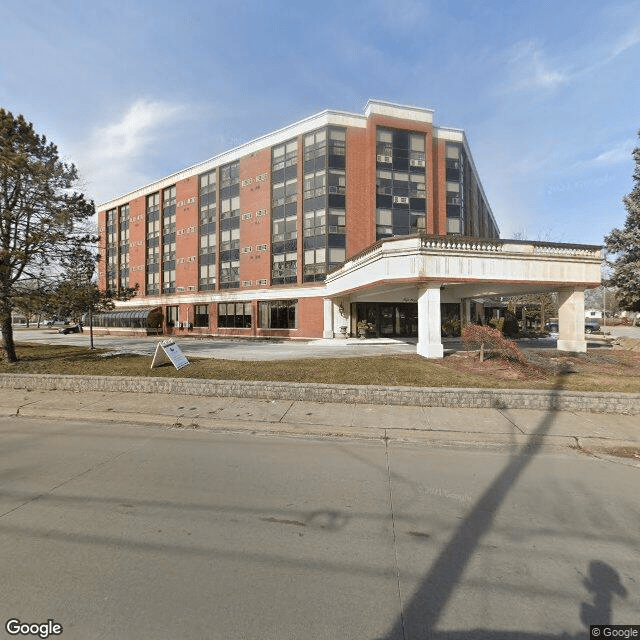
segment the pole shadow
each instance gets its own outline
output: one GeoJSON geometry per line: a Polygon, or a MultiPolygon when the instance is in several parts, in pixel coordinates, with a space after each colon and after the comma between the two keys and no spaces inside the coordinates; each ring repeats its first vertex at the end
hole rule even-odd
{"type": "Polygon", "coordinates": [[[550,406],[541,422],[520,450],[514,454],[509,462],[483,494],[450,539],[421,582],[417,590],[402,610],[389,632],[381,640],[508,640],[588,640],[588,624],[603,624],[611,619],[611,604],[613,595],[627,595],[616,571],[604,562],[592,561],[589,568],[589,578],[584,584],[594,595],[594,603],[582,605],[580,618],[587,627],[587,631],[576,636],[510,632],[485,629],[445,632],[437,632],[437,625],[465,570],[482,539],[490,530],[498,511],[509,493],[539,451],[556,418],[555,412],[559,405],[559,393],[563,388],[568,371],[562,370],[552,393],[550,406]]]}

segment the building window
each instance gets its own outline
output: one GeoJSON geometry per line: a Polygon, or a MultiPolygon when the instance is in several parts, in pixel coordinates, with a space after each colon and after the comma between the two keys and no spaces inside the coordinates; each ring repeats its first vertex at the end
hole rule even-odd
{"type": "Polygon", "coordinates": [[[297,179],[298,143],[295,139],[283,144],[272,148],[272,241],[272,284],[280,284],[295,283],[297,279],[297,179]]]}
{"type": "Polygon", "coordinates": [[[146,269],[146,291],[147,295],[152,295],[159,294],[160,281],[159,264],[147,264],[146,269]]]}
{"type": "Polygon", "coordinates": [[[159,194],[157,192],[146,197],[146,206],[147,220],[159,220],[159,194]]]}
{"type": "Polygon", "coordinates": [[[179,306],[166,306],[166,321],[168,327],[175,327],[179,322],[179,306]]]}
{"type": "Polygon", "coordinates": [[[465,208],[464,152],[460,144],[448,144],[447,143],[445,148],[446,178],[446,196],[447,230],[447,234],[462,234],[464,231],[466,213],[465,208]]]}
{"type": "Polygon", "coordinates": [[[345,259],[346,235],[346,176],[345,172],[346,140],[346,130],[335,128],[326,128],[304,136],[303,238],[303,282],[323,281],[327,273],[341,265],[345,259]]]}
{"type": "Polygon", "coordinates": [[[260,328],[267,329],[296,329],[296,321],[298,300],[280,300],[278,301],[259,302],[259,308],[260,328]]]}
{"type": "Polygon", "coordinates": [[[394,236],[420,233],[425,229],[426,209],[426,171],[425,134],[402,130],[377,128],[376,168],[376,239],[394,236]]]}
{"type": "Polygon", "coordinates": [[[119,288],[125,288],[129,287],[129,217],[130,213],[128,204],[124,204],[119,209],[119,270],[120,279],[119,284],[119,288]]]}
{"type": "Polygon", "coordinates": [[[120,277],[120,288],[124,289],[129,287],[129,276],[130,272],[129,265],[129,255],[128,251],[120,253],[120,269],[119,273],[120,277]]]}
{"type": "Polygon", "coordinates": [[[176,282],[176,185],[163,189],[162,206],[162,289],[163,293],[175,293],[176,282]]]}
{"type": "Polygon", "coordinates": [[[217,211],[217,192],[216,169],[200,176],[199,194],[200,200],[199,253],[199,290],[214,290],[216,285],[217,211]]]}
{"type": "Polygon", "coordinates": [[[107,234],[106,241],[106,265],[107,289],[114,291],[118,289],[118,271],[119,267],[118,250],[117,209],[111,209],[106,212],[106,228],[107,234]]]}
{"type": "Polygon", "coordinates": [[[160,231],[161,227],[160,218],[160,194],[157,192],[147,196],[146,201],[147,248],[147,282],[146,291],[147,295],[155,295],[160,293],[160,274],[159,270],[160,256],[160,231]]]}
{"type": "Polygon", "coordinates": [[[239,161],[221,167],[220,173],[220,289],[240,288],[240,283],[240,192],[239,161]]]}
{"type": "Polygon", "coordinates": [[[237,302],[233,303],[218,303],[218,328],[251,328],[252,324],[251,303],[243,302],[237,302]]]}
{"type": "Polygon", "coordinates": [[[195,305],[194,310],[194,326],[198,328],[209,328],[209,318],[208,305],[204,304],[205,305],[195,305]]]}

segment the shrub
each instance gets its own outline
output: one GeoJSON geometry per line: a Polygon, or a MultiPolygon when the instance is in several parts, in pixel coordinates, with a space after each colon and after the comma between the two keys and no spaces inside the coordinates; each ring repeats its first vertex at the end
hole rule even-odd
{"type": "Polygon", "coordinates": [[[473,324],[466,324],[462,331],[462,342],[468,350],[480,350],[480,360],[482,361],[485,354],[520,363],[521,364],[527,364],[527,360],[524,354],[512,340],[506,339],[498,329],[490,327],[473,324]]]}
{"type": "Polygon", "coordinates": [[[514,338],[518,336],[520,331],[518,321],[515,315],[511,312],[507,311],[504,324],[502,330],[503,334],[509,338],[514,338]]]}
{"type": "Polygon", "coordinates": [[[444,335],[448,337],[455,337],[460,336],[461,332],[461,324],[459,319],[453,318],[447,318],[442,324],[441,330],[444,335]]]}

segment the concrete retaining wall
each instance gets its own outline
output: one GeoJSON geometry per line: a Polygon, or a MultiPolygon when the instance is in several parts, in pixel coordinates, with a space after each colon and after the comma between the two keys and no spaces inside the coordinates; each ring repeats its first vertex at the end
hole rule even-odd
{"type": "Polygon", "coordinates": [[[397,387],[273,382],[266,381],[203,380],[184,378],[133,377],[9,374],[0,374],[0,388],[42,390],[98,391],[132,393],[152,393],[290,400],[343,403],[427,406],[461,408],[489,408],[555,410],[614,413],[640,414],[640,394],[584,392],[559,390],[555,391],[494,389],[397,387]]]}

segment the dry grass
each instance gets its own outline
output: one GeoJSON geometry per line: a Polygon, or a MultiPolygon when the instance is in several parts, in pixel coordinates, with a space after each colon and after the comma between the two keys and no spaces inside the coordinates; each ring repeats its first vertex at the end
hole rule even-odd
{"type": "Polygon", "coordinates": [[[475,353],[459,352],[439,360],[428,360],[416,355],[404,355],[253,362],[210,359],[190,359],[191,365],[178,371],[170,364],[150,370],[151,356],[117,355],[106,357],[107,351],[60,345],[40,345],[18,344],[19,363],[11,365],[0,362],[0,373],[183,377],[207,379],[268,380],[319,383],[396,386],[512,388],[548,389],[559,388],[586,391],[640,392],[640,352],[614,350],[595,350],[583,355],[560,355],[556,350],[530,350],[526,352],[529,361],[526,365],[499,359],[490,359],[480,363],[475,353]]]}

